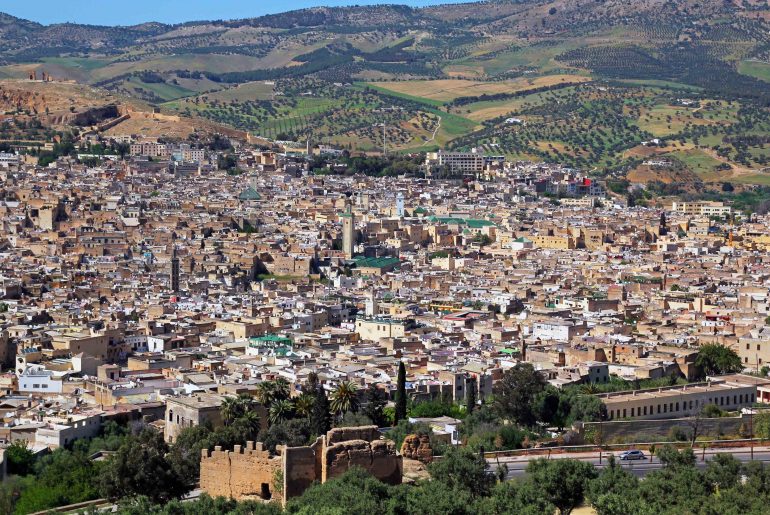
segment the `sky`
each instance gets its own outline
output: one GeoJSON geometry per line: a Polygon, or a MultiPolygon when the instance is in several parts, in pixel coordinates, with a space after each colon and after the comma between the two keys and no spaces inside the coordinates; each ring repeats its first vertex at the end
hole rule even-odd
{"type": "MultiPolygon", "coordinates": [[[[45,24],[68,22],[101,25],[131,25],[151,21],[167,23],[180,23],[186,21],[245,18],[322,5],[331,6],[377,4],[385,3],[389,0],[183,0],[1,0],[0,11],[22,18],[45,24]]],[[[393,3],[407,4],[415,7],[448,3],[458,3],[464,0],[393,0],[393,3]]]]}

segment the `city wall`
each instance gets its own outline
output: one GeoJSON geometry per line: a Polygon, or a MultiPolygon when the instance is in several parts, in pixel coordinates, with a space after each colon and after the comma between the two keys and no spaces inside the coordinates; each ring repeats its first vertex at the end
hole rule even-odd
{"type": "Polygon", "coordinates": [[[362,427],[333,429],[309,446],[301,447],[282,447],[278,449],[280,456],[273,456],[263,448],[261,443],[247,442],[246,447],[236,446],[233,451],[223,451],[219,446],[213,451],[203,450],[201,458],[200,485],[202,490],[213,496],[223,496],[238,499],[258,497],[264,499],[279,499],[284,503],[289,499],[300,495],[315,482],[323,482],[343,474],[352,467],[360,467],[382,481],[391,484],[401,484],[403,470],[402,459],[397,453],[393,441],[381,440],[376,425],[362,427]],[[282,477],[281,491],[276,491],[276,480],[282,477]]]}

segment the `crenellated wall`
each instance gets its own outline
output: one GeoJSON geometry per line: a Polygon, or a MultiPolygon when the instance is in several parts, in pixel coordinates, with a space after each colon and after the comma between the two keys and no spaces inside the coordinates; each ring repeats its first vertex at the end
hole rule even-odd
{"type": "Polygon", "coordinates": [[[218,446],[210,453],[207,448],[202,451],[200,478],[200,487],[212,496],[222,496],[237,499],[252,497],[271,498],[274,493],[274,481],[276,471],[281,470],[281,459],[270,455],[269,451],[264,450],[261,443],[247,442],[246,447],[236,445],[232,451],[224,451],[218,446]]]}
{"type": "Polygon", "coordinates": [[[380,439],[380,434],[376,426],[333,429],[309,446],[280,448],[280,456],[271,456],[261,443],[247,442],[246,449],[236,445],[233,451],[224,451],[218,446],[214,451],[202,450],[200,484],[202,490],[213,496],[222,496],[240,499],[251,497],[279,498],[285,503],[287,499],[300,495],[316,481],[323,482],[341,475],[354,466],[360,467],[382,481],[391,484],[401,484],[403,470],[402,459],[397,453],[393,442],[380,439]],[[281,473],[283,479],[282,492],[274,492],[274,485],[277,470],[281,473]]]}

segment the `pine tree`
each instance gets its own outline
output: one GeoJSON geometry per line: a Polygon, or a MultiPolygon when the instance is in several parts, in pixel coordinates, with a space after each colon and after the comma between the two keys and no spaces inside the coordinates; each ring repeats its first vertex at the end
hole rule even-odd
{"type": "Polygon", "coordinates": [[[397,379],[397,388],[395,398],[395,416],[394,420],[396,425],[402,420],[406,419],[407,412],[406,391],[406,370],[403,362],[400,361],[397,379]]]}
{"type": "Polygon", "coordinates": [[[322,387],[318,387],[315,392],[315,402],[314,402],[311,414],[311,427],[313,434],[318,436],[325,435],[331,428],[331,418],[329,402],[322,387]]]}

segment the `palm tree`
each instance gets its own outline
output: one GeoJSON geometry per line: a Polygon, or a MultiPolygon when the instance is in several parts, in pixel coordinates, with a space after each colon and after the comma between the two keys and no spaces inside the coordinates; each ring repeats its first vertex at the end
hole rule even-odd
{"type": "Polygon", "coordinates": [[[274,391],[275,399],[280,400],[287,400],[290,396],[290,384],[286,379],[282,378],[278,378],[274,383],[275,387],[274,391]]]}
{"type": "Polygon", "coordinates": [[[294,400],[294,409],[297,415],[304,417],[309,417],[312,411],[313,405],[315,401],[315,398],[313,394],[309,392],[304,392],[297,396],[294,400]]]}
{"type": "Polygon", "coordinates": [[[342,381],[331,395],[331,408],[333,412],[343,415],[349,411],[357,412],[359,405],[357,394],[357,386],[353,383],[349,381],[342,381]]]}
{"type": "Polygon", "coordinates": [[[223,420],[226,425],[231,425],[234,421],[243,417],[248,413],[254,411],[255,400],[247,394],[240,394],[236,397],[228,397],[224,399],[220,408],[223,420]]]}
{"type": "Polygon", "coordinates": [[[283,422],[290,418],[294,411],[294,405],[289,399],[275,400],[269,411],[269,419],[271,424],[278,424],[283,422]]]}
{"type": "Polygon", "coordinates": [[[275,389],[276,391],[275,383],[270,381],[265,381],[258,384],[257,387],[256,396],[260,403],[268,409],[272,404],[275,399],[275,389]]]}
{"type": "Polygon", "coordinates": [[[239,410],[238,401],[237,397],[226,397],[223,401],[220,407],[221,416],[225,425],[230,425],[237,417],[237,411],[239,410]]]}
{"type": "Polygon", "coordinates": [[[260,417],[257,412],[252,410],[253,411],[248,411],[240,418],[238,420],[239,427],[244,429],[242,436],[250,439],[255,439],[259,433],[261,428],[261,422],[260,417]]]}

